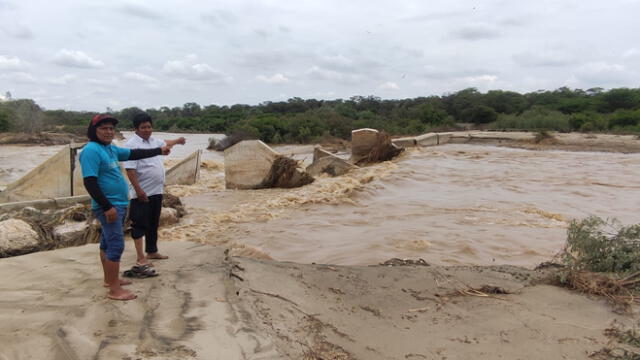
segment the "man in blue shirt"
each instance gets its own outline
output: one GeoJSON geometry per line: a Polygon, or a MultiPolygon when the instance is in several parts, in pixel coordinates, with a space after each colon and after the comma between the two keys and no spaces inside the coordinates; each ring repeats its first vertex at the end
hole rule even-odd
{"type": "Polygon", "coordinates": [[[134,160],[169,154],[171,146],[165,146],[152,149],[133,149],[121,148],[111,144],[114,138],[117,119],[107,114],[99,114],[92,118],[87,131],[89,142],[84,148],[80,156],[80,161],[85,187],[92,199],[92,209],[102,226],[102,231],[100,245],[100,257],[103,268],[105,284],[109,286],[108,298],[116,300],[131,300],[136,298],[135,294],[120,287],[130,283],[119,278],[119,267],[120,259],[124,249],[124,233],[123,228],[128,202],[128,188],[119,166],[119,161],[134,160]]]}

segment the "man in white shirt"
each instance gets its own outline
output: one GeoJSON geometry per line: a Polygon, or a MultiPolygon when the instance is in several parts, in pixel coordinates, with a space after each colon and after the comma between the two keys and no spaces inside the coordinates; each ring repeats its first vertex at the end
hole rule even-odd
{"type": "MultiPolygon", "coordinates": [[[[165,259],[169,257],[159,253],[157,246],[157,234],[162,206],[162,202],[165,174],[162,156],[157,156],[141,160],[127,161],[124,164],[130,183],[129,192],[130,201],[129,216],[132,222],[132,236],[136,249],[137,265],[150,265],[148,259],[165,259]],[[146,257],[142,247],[142,239],[143,235],[145,239],[145,247],[146,257]]],[[[165,141],[151,136],[153,130],[151,117],[145,113],[138,113],[133,120],[135,134],[125,143],[125,147],[143,149],[166,146],[170,148],[176,144],[185,144],[185,138],[181,137],[177,139],[165,141]]]]}

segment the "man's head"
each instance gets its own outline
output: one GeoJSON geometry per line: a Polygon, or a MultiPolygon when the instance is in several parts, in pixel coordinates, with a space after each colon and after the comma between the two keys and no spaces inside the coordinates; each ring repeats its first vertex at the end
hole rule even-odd
{"type": "Polygon", "coordinates": [[[115,136],[115,127],[119,120],[109,114],[96,114],[92,119],[89,125],[87,132],[87,136],[89,140],[101,143],[105,145],[109,145],[113,140],[115,136]]]}
{"type": "Polygon", "coordinates": [[[144,113],[139,113],[134,116],[133,123],[135,133],[143,139],[148,140],[151,135],[153,131],[153,126],[152,128],[153,123],[151,118],[148,114],[144,113]]]}

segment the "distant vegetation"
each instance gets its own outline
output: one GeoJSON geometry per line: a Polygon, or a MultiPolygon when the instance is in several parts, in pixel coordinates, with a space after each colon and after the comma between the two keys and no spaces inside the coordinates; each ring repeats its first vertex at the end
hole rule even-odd
{"type": "MultiPolygon", "coordinates": [[[[164,131],[240,134],[244,137],[258,138],[268,143],[305,143],[329,136],[348,139],[352,129],[367,127],[383,130],[393,135],[410,135],[436,130],[457,129],[460,123],[470,123],[476,127],[497,130],[544,130],[631,133],[640,133],[640,89],[619,88],[606,91],[601,88],[582,90],[563,87],[553,91],[540,91],[522,94],[510,91],[493,90],[483,94],[473,87],[442,96],[417,97],[412,99],[386,100],[372,96],[356,96],[349,99],[323,100],[294,98],[280,102],[265,102],[258,105],[202,106],[196,103],[186,103],[182,107],[146,109],[154,120],[154,129],[164,131]]],[[[54,129],[82,134],[93,113],[61,110],[43,110],[31,99],[0,101],[0,131],[34,132],[54,129]]],[[[120,129],[130,129],[132,116],[143,110],[132,106],[112,113],[121,120],[120,129]]]]}

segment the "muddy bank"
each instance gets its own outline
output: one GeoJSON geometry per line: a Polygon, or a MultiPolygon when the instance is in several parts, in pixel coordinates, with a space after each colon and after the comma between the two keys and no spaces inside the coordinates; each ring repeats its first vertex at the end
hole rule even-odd
{"type": "MultiPolygon", "coordinates": [[[[585,296],[556,287],[536,283],[542,273],[510,266],[484,267],[382,266],[352,266],[308,265],[227,257],[223,248],[185,242],[163,242],[160,247],[172,258],[155,264],[160,276],[136,281],[128,287],[139,296],[132,302],[106,301],[96,244],[0,260],[0,270],[7,280],[0,285],[2,293],[0,332],[0,358],[97,359],[355,359],[478,359],[519,358],[534,359],[583,358],[606,347],[610,340],[604,333],[614,322],[631,327],[638,315],[616,315],[604,300],[585,296]],[[486,286],[500,289],[507,293],[476,292],[486,286]]],[[[134,254],[129,242],[123,260],[123,269],[134,264],[134,254]]]]}
{"type": "Polygon", "coordinates": [[[75,142],[86,142],[86,136],[77,134],[65,133],[42,132],[40,133],[31,134],[25,133],[0,133],[0,145],[42,145],[44,146],[69,144],[75,142]]]}
{"type": "Polygon", "coordinates": [[[535,150],[553,150],[576,151],[605,152],[630,153],[640,153],[640,136],[636,135],[591,134],[579,133],[563,133],[549,132],[549,137],[542,137],[536,138],[537,134],[533,133],[493,132],[484,132],[482,137],[472,136],[467,143],[474,144],[483,144],[535,150]],[[510,139],[509,136],[515,134],[529,134],[521,139],[510,139]]]}

